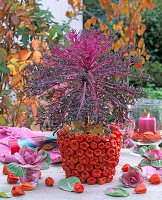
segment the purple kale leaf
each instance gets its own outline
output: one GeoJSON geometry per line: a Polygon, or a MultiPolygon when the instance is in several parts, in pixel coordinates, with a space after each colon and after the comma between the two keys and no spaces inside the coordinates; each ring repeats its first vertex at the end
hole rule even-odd
{"type": "Polygon", "coordinates": [[[141,63],[141,58],[131,55],[135,48],[133,45],[125,46],[115,53],[112,49],[113,39],[113,35],[108,36],[99,31],[93,30],[88,31],[84,31],[78,34],[73,30],[67,34],[65,43],[60,45],[53,43],[49,45],[49,51],[43,53],[43,64],[34,63],[33,65],[29,65],[28,68],[31,72],[29,81],[26,89],[28,94],[31,96],[37,96],[41,97],[46,96],[47,104],[46,106],[40,107],[40,111],[38,116],[40,124],[43,124],[48,118],[51,128],[55,128],[72,121],[82,120],[86,123],[90,120],[98,123],[107,124],[112,116],[119,122],[122,122],[128,119],[128,114],[127,105],[134,105],[136,99],[140,96],[146,96],[146,95],[141,88],[134,88],[126,84],[127,77],[135,77],[146,78],[147,76],[140,73],[140,70],[134,75],[131,69],[135,63],[141,63]],[[116,81],[116,77],[120,77],[120,81],[116,81]]]}

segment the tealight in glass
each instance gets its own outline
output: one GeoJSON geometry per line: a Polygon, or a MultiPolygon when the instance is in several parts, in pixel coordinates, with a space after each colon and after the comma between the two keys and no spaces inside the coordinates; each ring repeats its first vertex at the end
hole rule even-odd
{"type": "Polygon", "coordinates": [[[160,144],[162,141],[161,133],[162,127],[162,105],[158,104],[138,104],[130,108],[131,112],[129,117],[130,119],[129,130],[128,128],[129,137],[134,146],[131,150],[132,153],[134,154],[138,154],[138,151],[141,146],[156,145],[160,144]]]}

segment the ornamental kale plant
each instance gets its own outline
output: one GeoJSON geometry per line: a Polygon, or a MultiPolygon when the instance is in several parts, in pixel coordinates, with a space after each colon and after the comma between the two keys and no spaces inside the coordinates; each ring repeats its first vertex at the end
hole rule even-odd
{"type": "Polygon", "coordinates": [[[128,114],[127,105],[133,105],[138,96],[145,96],[146,94],[139,88],[133,88],[132,86],[128,86],[126,82],[127,77],[134,76],[142,78],[147,76],[141,74],[139,70],[135,76],[131,71],[131,67],[136,63],[140,63],[141,59],[137,56],[132,56],[135,49],[133,45],[123,47],[118,52],[114,52],[111,48],[113,44],[113,35],[108,36],[99,31],[93,30],[78,33],[73,30],[67,34],[65,43],[63,45],[57,44],[49,44],[49,52],[44,52],[42,59],[43,63],[34,63],[33,65],[29,65],[28,68],[31,71],[30,76],[26,90],[31,97],[36,95],[40,97],[46,96],[47,102],[46,106],[40,107],[40,111],[38,114],[38,122],[42,125],[48,119],[50,122],[50,128],[57,128],[65,123],[69,123],[80,120],[87,124],[89,119],[95,123],[101,123],[104,127],[109,121],[109,117],[113,116],[117,122],[122,122],[128,119],[128,114]]]}

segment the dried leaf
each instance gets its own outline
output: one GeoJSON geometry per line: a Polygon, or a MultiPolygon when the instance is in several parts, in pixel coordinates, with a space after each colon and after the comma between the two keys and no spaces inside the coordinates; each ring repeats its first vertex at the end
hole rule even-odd
{"type": "Polygon", "coordinates": [[[39,63],[40,61],[41,56],[42,58],[41,52],[36,50],[35,52],[34,50],[33,56],[34,62],[39,63]]]}
{"type": "Polygon", "coordinates": [[[19,56],[18,57],[20,61],[26,61],[28,59],[32,52],[29,50],[22,50],[19,52],[19,56]]]}

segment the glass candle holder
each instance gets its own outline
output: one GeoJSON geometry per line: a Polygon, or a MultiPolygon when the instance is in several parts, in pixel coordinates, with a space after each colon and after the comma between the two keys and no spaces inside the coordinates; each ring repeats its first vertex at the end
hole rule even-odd
{"type": "Polygon", "coordinates": [[[162,134],[162,105],[158,104],[136,104],[136,105],[129,108],[131,112],[129,116],[130,120],[129,126],[128,127],[128,131],[129,137],[131,141],[134,145],[130,152],[133,154],[138,154],[138,151],[141,146],[146,145],[144,146],[152,145],[156,145],[158,146],[162,141],[161,132],[162,134]]]}

